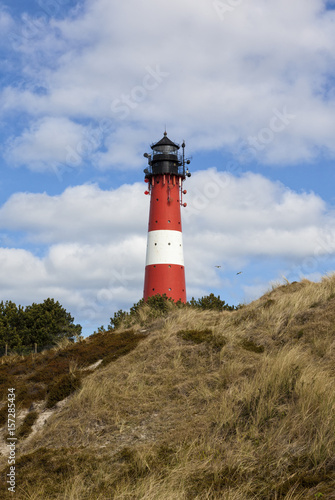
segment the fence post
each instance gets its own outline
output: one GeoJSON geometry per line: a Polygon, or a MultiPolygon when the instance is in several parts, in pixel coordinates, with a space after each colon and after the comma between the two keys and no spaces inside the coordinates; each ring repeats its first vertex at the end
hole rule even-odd
{"type": "Polygon", "coordinates": [[[8,346],[6,342],[5,347],[5,356],[7,356],[8,350],[8,346]]]}
{"type": "Polygon", "coordinates": [[[37,354],[37,343],[34,344],[35,350],[35,354],[37,354]]]}

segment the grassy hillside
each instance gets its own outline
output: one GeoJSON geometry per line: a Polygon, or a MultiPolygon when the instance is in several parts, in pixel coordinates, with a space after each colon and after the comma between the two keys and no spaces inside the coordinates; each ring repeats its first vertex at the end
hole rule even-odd
{"type": "MultiPolygon", "coordinates": [[[[148,309],[144,306],[140,315],[141,322],[113,332],[100,333],[76,346],[59,348],[51,353],[32,356],[23,360],[3,360],[0,372],[2,386],[18,384],[19,431],[25,425],[17,444],[15,499],[103,500],[108,499],[133,500],[137,499],[160,500],[222,499],[226,500],[335,499],[335,276],[316,284],[306,281],[279,286],[256,301],[236,311],[217,312],[171,306],[163,318],[148,319],[148,309]],[[70,385],[70,396],[53,406],[62,396],[50,400],[50,396],[73,379],[80,382],[70,385]],[[36,398],[24,396],[24,386],[31,396],[36,387],[36,398]]],[[[11,497],[6,492],[7,450],[2,446],[1,498],[11,497]]]]}

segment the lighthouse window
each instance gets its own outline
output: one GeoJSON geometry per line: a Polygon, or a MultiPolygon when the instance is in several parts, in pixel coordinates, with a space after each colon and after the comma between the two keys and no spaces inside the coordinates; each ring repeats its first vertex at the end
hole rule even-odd
{"type": "Polygon", "coordinates": [[[157,243],[153,244],[156,246],[157,246],[157,243]]]}
{"type": "Polygon", "coordinates": [[[170,268],[171,268],[171,265],[167,266],[170,268]]]}
{"type": "Polygon", "coordinates": [[[168,243],[168,245],[171,245],[171,243],[168,243]]]}
{"type": "Polygon", "coordinates": [[[171,220],[168,220],[168,223],[171,223],[171,220]]]}
{"type": "Polygon", "coordinates": [[[173,289],[169,288],[169,292],[170,291],[173,289]]]}
{"type": "Polygon", "coordinates": [[[158,197],[157,199],[156,197],[156,201],[159,201],[158,197]]]}

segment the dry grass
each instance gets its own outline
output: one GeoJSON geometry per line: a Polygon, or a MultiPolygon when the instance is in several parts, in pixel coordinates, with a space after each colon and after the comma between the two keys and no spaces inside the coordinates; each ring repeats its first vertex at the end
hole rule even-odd
{"type": "Polygon", "coordinates": [[[329,277],[318,283],[302,282],[277,287],[253,303],[233,312],[217,312],[171,308],[167,316],[147,324],[148,337],[127,354],[98,369],[83,380],[82,388],[69,400],[62,410],[50,418],[41,432],[20,444],[17,499],[110,499],[185,500],[202,499],[246,500],[250,499],[269,500],[335,499],[335,390],[334,385],[335,349],[335,277],[329,277]]]}
{"type": "MultiPolygon", "coordinates": [[[[72,372],[77,371],[77,379],[81,369],[90,365],[98,360],[102,360],[102,364],[106,365],[131,351],[145,336],[140,334],[136,334],[132,331],[127,331],[120,333],[101,333],[93,335],[86,340],[79,343],[63,342],[49,351],[45,351],[40,354],[32,354],[28,356],[10,356],[1,358],[0,371],[0,396],[2,401],[6,401],[8,387],[14,387],[16,391],[17,410],[30,407],[32,403],[46,399],[47,394],[54,391],[55,384],[65,381],[66,374],[76,375],[72,372]]],[[[7,416],[7,405],[0,408],[0,427],[5,424],[7,416]]],[[[61,398],[61,391],[58,391],[58,397],[61,398]]],[[[50,399],[56,402],[55,397],[50,399]]],[[[86,376],[87,372],[81,375],[86,376]]]]}

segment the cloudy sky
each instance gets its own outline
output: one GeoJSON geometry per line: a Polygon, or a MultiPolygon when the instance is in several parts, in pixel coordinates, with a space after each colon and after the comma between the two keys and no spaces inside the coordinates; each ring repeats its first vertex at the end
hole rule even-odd
{"type": "Polygon", "coordinates": [[[187,153],[191,158],[192,177],[185,182],[187,207],[182,209],[185,259],[188,299],[213,292],[232,305],[252,300],[270,288],[272,283],[298,280],[305,277],[315,281],[335,269],[335,138],[335,3],[322,0],[199,0],[139,1],[131,0],[0,0],[0,136],[0,300],[11,300],[24,306],[53,296],[83,325],[85,336],[105,324],[117,309],[127,309],[142,297],[149,200],[144,194],[143,171],[147,164],[143,156],[165,131],[174,142],[186,141],[187,153]]]}

